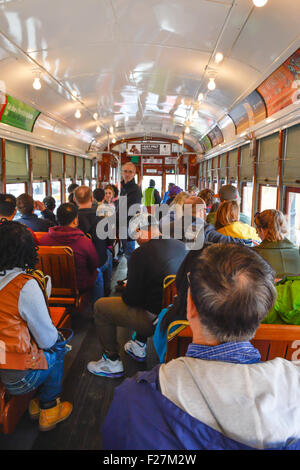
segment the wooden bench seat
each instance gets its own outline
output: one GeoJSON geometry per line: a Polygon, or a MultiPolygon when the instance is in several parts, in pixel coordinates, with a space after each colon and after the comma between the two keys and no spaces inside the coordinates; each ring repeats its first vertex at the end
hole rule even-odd
{"type": "Polygon", "coordinates": [[[36,269],[42,271],[44,275],[49,275],[51,278],[52,287],[51,296],[49,299],[49,304],[59,306],[73,306],[76,310],[79,306],[80,302],[80,296],[77,286],[75,264],[73,251],[70,247],[62,246],[39,246],[38,251],[38,262],[36,269]]]}
{"type": "MultiPolygon", "coordinates": [[[[298,359],[297,355],[297,351],[299,348],[299,359],[300,357],[300,325],[287,325],[261,324],[257,330],[255,335],[251,342],[259,351],[261,355],[261,360],[265,361],[280,357],[290,360],[294,360],[298,359]]],[[[192,341],[192,332],[188,322],[186,321],[178,321],[170,324],[168,330],[168,340],[166,358],[166,362],[181,356],[184,356],[187,350],[188,346],[192,341]],[[179,327],[177,331],[170,334],[169,331],[176,325],[179,327]]]]}

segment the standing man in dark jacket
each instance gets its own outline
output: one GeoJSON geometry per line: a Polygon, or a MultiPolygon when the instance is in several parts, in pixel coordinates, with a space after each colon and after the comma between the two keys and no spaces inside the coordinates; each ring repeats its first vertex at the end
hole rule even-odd
{"type": "Polygon", "coordinates": [[[128,228],[130,217],[128,213],[131,207],[136,204],[141,204],[142,195],[140,187],[136,184],[134,179],[136,172],[136,167],[132,162],[128,162],[123,165],[122,170],[122,176],[121,189],[119,203],[117,209],[117,222],[119,219],[119,214],[123,215],[121,224],[119,224],[119,235],[122,241],[122,246],[127,262],[135,248],[135,241],[131,239],[128,235],[128,228]],[[126,227],[122,225],[125,224],[126,219],[126,227]],[[124,195],[127,199],[125,201],[124,195]],[[127,210],[126,207],[126,201],[127,203],[127,210]],[[126,210],[126,215],[124,214],[126,210]]]}

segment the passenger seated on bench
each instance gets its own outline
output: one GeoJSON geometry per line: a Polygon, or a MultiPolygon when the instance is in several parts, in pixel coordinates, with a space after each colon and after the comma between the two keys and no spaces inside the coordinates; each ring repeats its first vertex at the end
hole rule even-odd
{"type": "MultiPolygon", "coordinates": [[[[14,195],[10,194],[0,194],[0,224],[2,219],[7,219],[5,220],[11,221],[13,220],[17,212],[16,205],[16,199],[14,195]]],[[[28,230],[31,234],[36,244],[39,245],[39,241],[37,237],[33,231],[28,227],[27,228],[28,230]]]]}
{"type": "Polygon", "coordinates": [[[260,238],[261,236],[262,241],[260,245],[254,248],[256,252],[260,254],[272,267],[275,271],[275,277],[280,279],[286,276],[296,276],[300,275],[300,256],[298,247],[294,245],[291,241],[286,238],[286,235],[288,231],[286,220],[283,213],[273,209],[269,209],[255,215],[255,222],[260,238]]]}
{"type": "Polygon", "coordinates": [[[17,197],[16,203],[17,207],[22,216],[18,220],[18,222],[22,223],[28,227],[35,232],[48,232],[49,228],[55,224],[47,219],[38,216],[33,212],[37,208],[36,203],[40,208],[41,206],[45,209],[44,205],[38,201],[34,201],[32,197],[28,194],[24,193],[17,197]]]}
{"type": "MultiPolygon", "coordinates": [[[[40,246],[69,246],[74,252],[77,286],[80,294],[93,290],[97,277],[98,257],[97,252],[92,242],[78,227],[78,209],[76,205],[72,203],[65,203],[60,206],[57,211],[57,219],[60,226],[51,227],[48,234],[44,235],[40,241],[40,246]]],[[[99,298],[97,294],[95,298],[99,298]]]]}
{"type": "Polygon", "coordinates": [[[216,217],[215,226],[217,231],[222,234],[228,236],[244,239],[251,239],[260,242],[260,239],[257,233],[255,228],[239,220],[240,214],[239,204],[235,201],[223,201],[216,211],[216,217]]]}
{"type": "Polygon", "coordinates": [[[57,225],[56,216],[55,218],[54,210],[56,206],[56,202],[55,198],[51,196],[48,196],[43,199],[43,203],[46,209],[41,212],[42,217],[49,220],[55,224],[53,225],[57,225]]]}
{"type": "Polygon", "coordinates": [[[38,397],[31,401],[29,410],[32,418],[39,419],[40,430],[45,431],[52,429],[57,423],[66,419],[72,411],[72,405],[67,402],[60,402],[59,397],[62,390],[62,383],[64,352],[54,351],[59,335],[51,320],[43,292],[37,281],[24,271],[34,268],[37,262],[37,251],[33,240],[27,228],[18,222],[5,221],[0,226],[0,344],[5,346],[4,355],[2,350],[0,365],[0,378],[10,395],[21,395],[38,388],[38,397]]]}
{"type": "Polygon", "coordinates": [[[76,183],[73,183],[69,185],[67,189],[68,193],[68,202],[70,203],[74,203],[76,206],[76,203],[74,199],[74,191],[80,186],[76,183]]]}
{"type": "Polygon", "coordinates": [[[178,358],[147,372],[141,372],[134,378],[126,379],[115,391],[113,400],[102,429],[103,449],[109,450],[123,449],[189,450],[214,449],[300,449],[300,364],[280,358],[260,363],[260,353],[250,343],[260,323],[275,301],[274,277],[271,267],[250,248],[234,245],[215,244],[198,253],[188,275],[189,287],[187,302],[187,316],[193,335],[193,341],[189,346],[185,357],[178,358]]]}
{"type": "Polygon", "coordinates": [[[158,223],[151,215],[144,214],[133,220],[139,221],[139,228],[136,229],[137,241],[140,246],[132,253],[128,266],[128,280],[122,296],[99,299],[95,305],[95,321],[98,327],[100,342],[104,352],[98,361],[88,363],[88,370],[95,375],[101,375],[109,377],[121,377],[124,373],[124,369],[118,353],[117,336],[117,326],[127,327],[136,331],[136,337],[125,344],[124,349],[129,355],[138,361],[144,361],[146,357],[146,346],[147,338],[153,335],[154,329],[153,323],[161,309],[163,290],[163,279],[168,275],[176,273],[186,254],[185,244],[178,240],[160,238],[158,223]]]}

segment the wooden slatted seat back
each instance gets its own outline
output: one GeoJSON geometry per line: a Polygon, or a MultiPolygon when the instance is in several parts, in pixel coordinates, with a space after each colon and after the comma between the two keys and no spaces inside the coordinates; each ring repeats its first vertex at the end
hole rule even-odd
{"type": "Polygon", "coordinates": [[[41,270],[45,275],[49,275],[51,277],[52,289],[51,296],[48,303],[52,304],[54,303],[61,304],[71,304],[78,305],[79,295],[77,287],[75,265],[73,250],[69,247],[63,246],[40,246],[38,250],[38,258],[39,260],[36,269],[41,270]]]}
{"type": "MultiPolygon", "coordinates": [[[[261,324],[257,330],[255,335],[251,342],[259,351],[261,355],[261,360],[265,361],[280,357],[290,360],[295,360],[300,359],[300,325],[281,325],[261,324]]],[[[187,321],[178,321],[170,324],[168,330],[168,338],[166,358],[166,362],[177,357],[184,356],[187,350],[188,346],[192,341],[192,331],[187,321]],[[178,328],[174,333],[169,333],[177,324],[178,328]]]]}
{"type": "Polygon", "coordinates": [[[261,324],[251,342],[260,352],[262,361],[270,360],[276,357],[281,357],[290,360],[297,360],[297,349],[299,349],[299,360],[300,358],[300,325],[265,324],[261,324]]]}
{"type": "Polygon", "coordinates": [[[162,308],[167,308],[168,306],[169,305],[173,303],[174,298],[177,294],[176,281],[176,275],[169,275],[164,278],[163,285],[163,295],[162,308]]]}

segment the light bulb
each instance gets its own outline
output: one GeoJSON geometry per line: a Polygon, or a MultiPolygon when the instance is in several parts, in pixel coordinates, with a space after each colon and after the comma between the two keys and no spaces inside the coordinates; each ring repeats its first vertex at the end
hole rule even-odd
{"type": "Polygon", "coordinates": [[[216,87],[215,80],[214,78],[210,78],[208,84],[208,89],[211,91],[215,89],[216,87]]]}
{"type": "Polygon", "coordinates": [[[258,7],[262,7],[266,4],[268,0],[253,0],[253,2],[254,6],[258,7]]]}
{"type": "Polygon", "coordinates": [[[99,126],[97,126],[96,131],[97,133],[101,133],[101,127],[99,126]]]}
{"type": "Polygon", "coordinates": [[[224,57],[222,53],[220,52],[218,52],[215,57],[215,61],[218,65],[221,61],[222,63],[222,61],[224,57]]]}
{"type": "Polygon", "coordinates": [[[98,113],[94,113],[93,116],[93,117],[96,121],[98,118],[98,113]]]}
{"type": "Polygon", "coordinates": [[[178,142],[181,146],[183,144],[183,140],[184,139],[180,138],[179,137],[178,142]]]}
{"type": "Polygon", "coordinates": [[[112,134],[114,130],[113,126],[110,126],[109,130],[111,134],[112,134]]]}
{"type": "Polygon", "coordinates": [[[204,97],[203,93],[199,93],[198,97],[198,101],[202,101],[204,97]]]}
{"type": "Polygon", "coordinates": [[[78,120],[81,116],[81,113],[79,109],[77,109],[75,113],[75,116],[78,120]]]}
{"type": "Polygon", "coordinates": [[[113,144],[116,143],[116,138],[114,137],[113,136],[112,141],[113,144]]]}
{"type": "Polygon", "coordinates": [[[41,89],[41,85],[40,78],[38,77],[36,77],[33,82],[33,87],[36,91],[37,90],[41,89]]]}
{"type": "Polygon", "coordinates": [[[188,134],[190,134],[190,128],[188,125],[185,129],[185,133],[188,134]]]}

